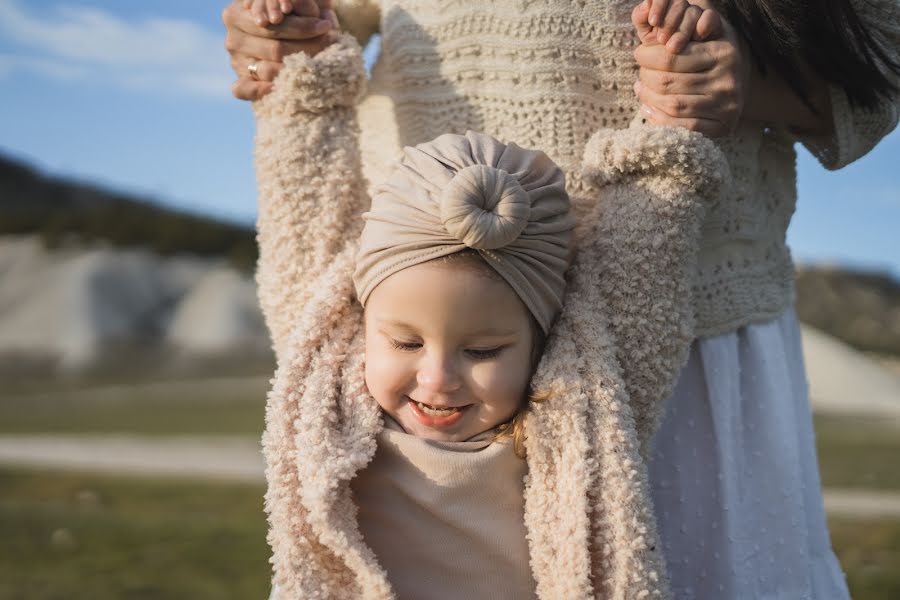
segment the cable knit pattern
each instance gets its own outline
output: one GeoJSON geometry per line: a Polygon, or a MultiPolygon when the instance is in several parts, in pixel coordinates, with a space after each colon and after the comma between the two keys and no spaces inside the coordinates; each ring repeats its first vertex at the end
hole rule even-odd
{"type": "MultiPolygon", "coordinates": [[[[723,174],[722,158],[705,138],[676,131],[636,126],[632,131],[598,131],[592,144],[590,176],[604,179],[601,191],[586,204],[576,233],[578,253],[568,274],[567,298],[536,373],[534,385],[553,394],[526,418],[527,473],[524,484],[524,516],[532,571],[540,599],[603,598],[614,599],[669,598],[669,589],[647,483],[647,466],[640,450],[648,441],[650,422],[680,366],[693,333],[685,322],[690,265],[697,248],[696,230],[723,174]],[[606,301],[612,288],[629,289],[628,297],[606,301]],[[632,406],[629,390],[639,390],[641,402],[632,406]],[[647,354],[660,353],[657,361],[635,351],[643,343],[647,354]]],[[[254,105],[257,118],[256,164],[259,181],[259,290],[279,363],[268,399],[263,443],[268,484],[266,499],[273,566],[280,599],[393,598],[397,596],[378,560],[360,533],[349,481],[373,458],[383,418],[365,386],[362,312],[352,293],[353,258],[368,197],[362,175],[356,115],[347,103],[360,97],[361,51],[348,35],[339,42],[311,59],[301,54],[288,58],[273,93],[254,105]]]]}
{"type": "MultiPolygon", "coordinates": [[[[542,150],[567,173],[567,189],[575,205],[596,195],[596,186],[581,174],[581,162],[588,139],[601,128],[625,128],[638,108],[632,89],[638,71],[632,53],[638,43],[629,17],[636,0],[572,0],[564,1],[504,0],[480,3],[458,0],[381,0],[382,55],[372,74],[372,98],[360,107],[366,175],[381,172],[386,158],[397,156],[398,144],[415,145],[447,132],[461,134],[470,129],[542,150]]],[[[697,336],[714,336],[753,322],[767,321],[782,313],[793,301],[793,266],[785,235],[796,204],[795,134],[760,124],[743,124],[732,138],[721,143],[732,174],[725,183],[719,202],[706,215],[692,285],[697,336]]],[[[864,155],[897,124],[897,99],[867,110],[850,107],[843,92],[833,88],[835,133],[833,137],[800,139],[828,168],[838,168],[864,155]]],[[[900,29],[897,0],[875,0],[856,3],[862,17],[881,31],[889,52],[898,57],[900,29]]],[[[368,13],[373,20],[379,13],[373,9],[368,13]]]]}

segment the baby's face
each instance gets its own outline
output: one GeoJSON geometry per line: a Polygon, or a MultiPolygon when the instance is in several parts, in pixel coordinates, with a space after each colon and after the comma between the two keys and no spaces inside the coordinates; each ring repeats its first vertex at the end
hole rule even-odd
{"type": "Polygon", "coordinates": [[[509,285],[464,266],[425,262],[393,274],[378,285],[369,296],[366,308],[366,350],[365,373],[368,389],[383,410],[389,414],[409,433],[420,437],[445,441],[463,441],[510,419],[521,405],[531,371],[532,335],[528,310],[509,285]]]}

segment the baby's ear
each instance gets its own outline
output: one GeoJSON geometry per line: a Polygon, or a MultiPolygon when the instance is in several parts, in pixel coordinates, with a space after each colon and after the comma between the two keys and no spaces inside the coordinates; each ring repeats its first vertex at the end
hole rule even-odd
{"type": "Polygon", "coordinates": [[[644,123],[637,117],[627,129],[601,129],[590,138],[584,150],[582,168],[583,175],[601,186],[645,178],[661,179],[678,188],[683,192],[698,193],[709,199],[716,198],[721,185],[730,172],[727,161],[715,142],[702,134],[678,127],[661,126],[644,123]]]}

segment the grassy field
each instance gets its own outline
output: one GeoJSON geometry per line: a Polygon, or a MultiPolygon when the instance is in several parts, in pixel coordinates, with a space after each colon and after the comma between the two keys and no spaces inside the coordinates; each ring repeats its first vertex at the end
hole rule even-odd
{"type": "Polygon", "coordinates": [[[833,548],[846,574],[849,589],[853,600],[895,600],[900,598],[900,520],[866,520],[829,518],[829,527],[833,548]]]}
{"type": "MultiPolygon", "coordinates": [[[[261,486],[191,483],[153,479],[118,478],[63,472],[30,472],[0,468],[0,532],[0,598],[7,600],[192,600],[265,599],[269,589],[269,571],[261,486]]],[[[854,600],[891,600],[900,597],[900,520],[863,520],[829,519],[833,545],[845,571],[854,600]]]]}
{"type": "MultiPolygon", "coordinates": [[[[0,600],[171,600],[264,599],[268,593],[270,576],[261,486],[35,471],[0,467],[0,600]]],[[[239,434],[258,439],[263,426],[263,413],[268,376],[226,379],[203,379],[123,385],[108,382],[81,386],[21,386],[0,391],[0,433],[129,433],[159,436],[174,434],[239,434]]],[[[897,430],[859,421],[816,418],[817,441],[823,484],[828,487],[900,490],[900,437],[897,430]]],[[[833,545],[846,573],[854,600],[884,600],[900,598],[900,520],[829,519],[833,545]]]]}
{"type": "Polygon", "coordinates": [[[0,598],[6,600],[164,600],[266,599],[270,577],[261,486],[108,477],[58,472],[34,472],[0,469],[0,598]]]}
{"type": "MultiPolygon", "coordinates": [[[[269,386],[267,376],[234,378],[186,380],[125,385],[110,384],[52,389],[32,386],[0,393],[0,434],[27,433],[130,433],[146,435],[193,434],[245,434],[257,440],[263,429],[265,396],[269,386]]],[[[900,469],[893,458],[900,455],[900,431],[871,422],[829,418],[816,418],[817,441],[823,485],[827,487],[855,487],[900,490],[900,469]]]]}
{"type": "Polygon", "coordinates": [[[860,488],[900,491],[900,431],[895,427],[886,427],[870,421],[816,417],[815,424],[820,469],[823,487],[860,488]]]}
{"type": "Polygon", "coordinates": [[[151,435],[188,434],[245,434],[259,438],[263,428],[265,399],[269,386],[267,376],[211,379],[191,379],[129,384],[110,383],[57,387],[24,385],[0,393],[0,434],[21,433],[131,433],[151,435]]]}

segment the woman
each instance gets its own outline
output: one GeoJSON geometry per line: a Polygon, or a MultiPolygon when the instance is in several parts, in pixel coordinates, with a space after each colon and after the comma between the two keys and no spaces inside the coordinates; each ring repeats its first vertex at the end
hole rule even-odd
{"type": "MultiPolygon", "coordinates": [[[[656,514],[676,598],[846,598],[848,594],[826,530],[796,315],[792,309],[793,267],[784,236],[796,202],[795,140],[807,146],[827,168],[840,168],[866,153],[896,125],[900,10],[892,0],[860,4],[858,15],[847,1],[831,3],[814,15],[783,3],[734,1],[722,9],[724,36],[689,46],[675,57],[644,34],[651,19],[648,4],[565,2],[448,3],[351,0],[335,4],[340,22],[364,43],[376,28],[382,32],[382,54],[373,72],[372,94],[359,109],[367,172],[379,173],[401,145],[424,141],[446,132],[472,129],[541,149],[567,172],[567,188],[576,207],[589,205],[598,190],[578,175],[584,147],[592,132],[604,127],[625,127],[638,110],[651,122],[688,127],[716,137],[731,166],[732,181],[708,216],[694,288],[697,340],[659,423],[652,409],[640,427],[656,433],[652,450],[646,448],[656,514]]],[[[323,29],[336,24],[328,4],[306,1],[276,27],[259,28],[238,2],[226,8],[227,45],[239,79],[232,92],[239,98],[256,99],[268,92],[285,54],[326,45],[323,29]]]]}

